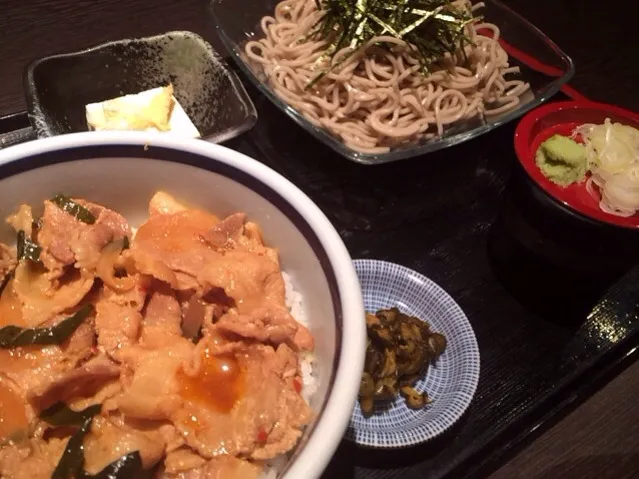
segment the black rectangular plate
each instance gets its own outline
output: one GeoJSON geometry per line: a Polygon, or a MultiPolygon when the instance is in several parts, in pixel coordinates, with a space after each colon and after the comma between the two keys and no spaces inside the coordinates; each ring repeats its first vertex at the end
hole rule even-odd
{"type": "Polygon", "coordinates": [[[210,44],[198,35],[188,31],[174,31],[148,37],[113,41],[78,51],[46,56],[32,62],[26,68],[23,80],[28,114],[39,138],[88,130],[85,105],[100,102],[127,94],[134,94],[171,83],[174,89],[174,95],[202,136],[209,141],[222,142],[251,128],[257,119],[254,108],[241,83],[210,44]]]}
{"type": "MultiPolygon", "coordinates": [[[[455,426],[440,438],[418,447],[396,451],[370,451],[343,442],[323,477],[327,479],[412,479],[480,477],[499,465],[517,447],[566,413],[637,357],[639,340],[639,273],[634,257],[616,261],[617,268],[584,274],[589,258],[587,253],[567,256],[572,264],[557,265],[557,248],[543,232],[543,218],[535,220],[522,196],[528,188],[512,149],[514,123],[454,148],[406,161],[371,167],[348,162],[318,143],[247,85],[261,119],[249,133],[229,142],[229,146],[266,163],[302,188],[322,209],[339,232],[354,258],[374,258],[396,262],[421,272],[445,288],[463,308],[475,330],[482,355],[480,386],[469,410],[455,426]]],[[[1,127],[24,124],[16,116],[0,122],[1,127]]]]}

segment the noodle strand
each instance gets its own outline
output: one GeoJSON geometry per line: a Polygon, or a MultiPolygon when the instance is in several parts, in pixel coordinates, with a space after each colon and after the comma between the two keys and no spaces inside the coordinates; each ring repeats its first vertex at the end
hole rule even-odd
{"type": "MultiPolygon", "coordinates": [[[[278,95],[316,126],[326,129],[340,138],[348,147],[363,153],[384,153],[395,147],[432,138],[435,133],[441,136],[450,125],[476,117],[490,117],[512,111],[520,104],[520,97],[530,89],[529,84],[517,79],[509,80],[505,76],[519,73],[519,68],[509,65],[507,54],[499,44],[500,30],[496,25],[484,22],[466,26],[467,34],[473,43],[453,55],[447,54],[438,63],[441,68],[425,76],[413,46],[393,36],[374,37],[357,51],[346,48],[332,54],[329,50],[329,41],[312,37],[313,29],[322,16],[314,0],[284,0],[277,5],[273,16],[265,16],[260,24],[264,38],[248,42],[245,47],[245,54],[253,69],[264,78],[278,95]],[[306,85],[331,66],[331,70],[310,88],[306,85]]],[[[482,7],[481,2],[474,5],[466,0],[453,3],[458,8],[465,8],[473,12],[482,7]]]]}

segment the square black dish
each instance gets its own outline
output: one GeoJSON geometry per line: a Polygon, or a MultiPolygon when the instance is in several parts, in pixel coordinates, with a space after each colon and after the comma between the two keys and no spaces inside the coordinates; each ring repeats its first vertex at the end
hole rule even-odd
{"type": "Polygon", "coordinates": [[[53,55],[32,62],[25,71],[24,82],[29,119],[39,138],[88,130],[85,112],[85,105],[143,91],[173,83],[174,95],[204,139],[214,142],[222,142],[249,130],[257,120],[256,111],[241,82],[209,44],[196,34],[184,31],[175,31],[151,37],[114,41],[77,52],[53,55]]]}

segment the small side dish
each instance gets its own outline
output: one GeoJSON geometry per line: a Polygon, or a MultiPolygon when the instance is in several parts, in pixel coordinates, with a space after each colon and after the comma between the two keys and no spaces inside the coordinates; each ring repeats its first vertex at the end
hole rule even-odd
{"type": "Polygon", "coordinates": [[[635,215],[639,209],[639,130],[630,126],[607,119],[601,124],[585,124],[575,127],[570,136],[554,135],[542,143],[535,154],[536,164],[547,178],[560,186],[565,187],[585,181],[587,191],[599,201],[599,206],[602,211],[616,216],[627,217],[635,215]]]}
{"type": "Polygon", "coordinates": [[[159,191],[150,199],[148,219],[135,231],[120,213],[86,200],[59,195],[45,201],[42,216],[25,203],[6,221],[17,233],[17,246],[0,245],[0,477],[13,479],[51,477],[55,479],[106,478],[110,479],[221,477],[225,479],[256,479],[266,473],[275,478],[284,455],[293,449],[315,415],[306,400],[312,394],[314,337],[301,320],[302,306],[280,264],[277,250],[264,243],[260,227],[240,212],[220,219],[207,211],[185,206],[167,194],[159,191]]]}
{"type": "Polygon", "coordinates": [[[128,116],[139,117],[139,108],[147,106],[151,99],[158,97],[162,102],[169,100],[163,108],[165,117],[169,114],[167,136],[187,138],[197,137],[213,143],[224,142],[252,128],[257,118],[255,109],[240,80],[208,42],[194,33],[186,31],[170,31],[163,34],[140,38],[127,38],[108,42],[77,51],[48,55],[31,62],[26,68],[23,79],[29,119],[38,137],[42,138],[95,130],[147,130],[141,123],[150,123],[153,129],[166,124],[162,119],[137,118],[134,122],[122,117],[119,111],[124,108],[128,116]],[[106,120],[103,110],[105,99],[112,112],[106,112],[106,116],[111,116],[111,124],[105,127],[106,120]],[[98,118],[87,118],[87,113],[98,118]],[[82,81],[87,77],[94,81],[82,81]]]}
{"type": "Polygon", "coordinates": [[[86,118],[89,129],[94,131],[109,130],[151,131],[170,132],[197,139],[201,135],[173,94],[173,85],[169,85],[96,103],[86,104],[86,118]]]}
{"type": "Polygon", "coordinates": [[[416,271],[394,263],[376,260],[354,260],[363,293],[365,311],[378,313],[368,315],[368,340],[364,368],[368,373],[379,370],[375,356],[383,360],[384,375],[382,392],[400,394],[402,386],[412,387],[418,395],[407,389],[404,397],[393,396],[390,400],[374,402],[374,414],[365,414],[360,400],[353,411],[345,438],[363,446],[386,448],[408,447],[431,439],[442,433],[457,421],[471,403],[478,383],[480,367],[479,350],[471,324],[461,309],[450,296],[433,281],[416,271]],[[418,406],[431,400],[427,407],[418,406]]]}
{"type": "Polygon", "coordinates": [[[420,409],[431,402],[426,391],[421,393],[414,389],[415,383],[425,374],[429,363],[441,355],[446,347],[446,338],[441,334],[432,332],[427,322],[400,312],[397,308],[379,310],[375,314],[367,313],[366,319],[368,338],[365,365],[360,387],[359,398],[360,406],[364,416],[369,417],[373,414],[375,401],[390,400],[401,394],[405,399],[407,406],[411,409],[420,409]]]}

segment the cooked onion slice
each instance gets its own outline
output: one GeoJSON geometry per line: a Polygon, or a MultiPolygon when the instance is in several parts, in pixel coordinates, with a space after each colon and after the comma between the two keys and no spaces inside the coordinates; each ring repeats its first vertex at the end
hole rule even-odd
{"type": "Polygon", "coordinates": [[[135,280],[132,276],[116,277],[116,267],[120,258],[121,253],[124,246],[124,238],[110,243],[102,250],[96,269],[97,276],[102,280],[107,287],[117,292],[123,292],[130,291],[135,285],[135,280]]]}

